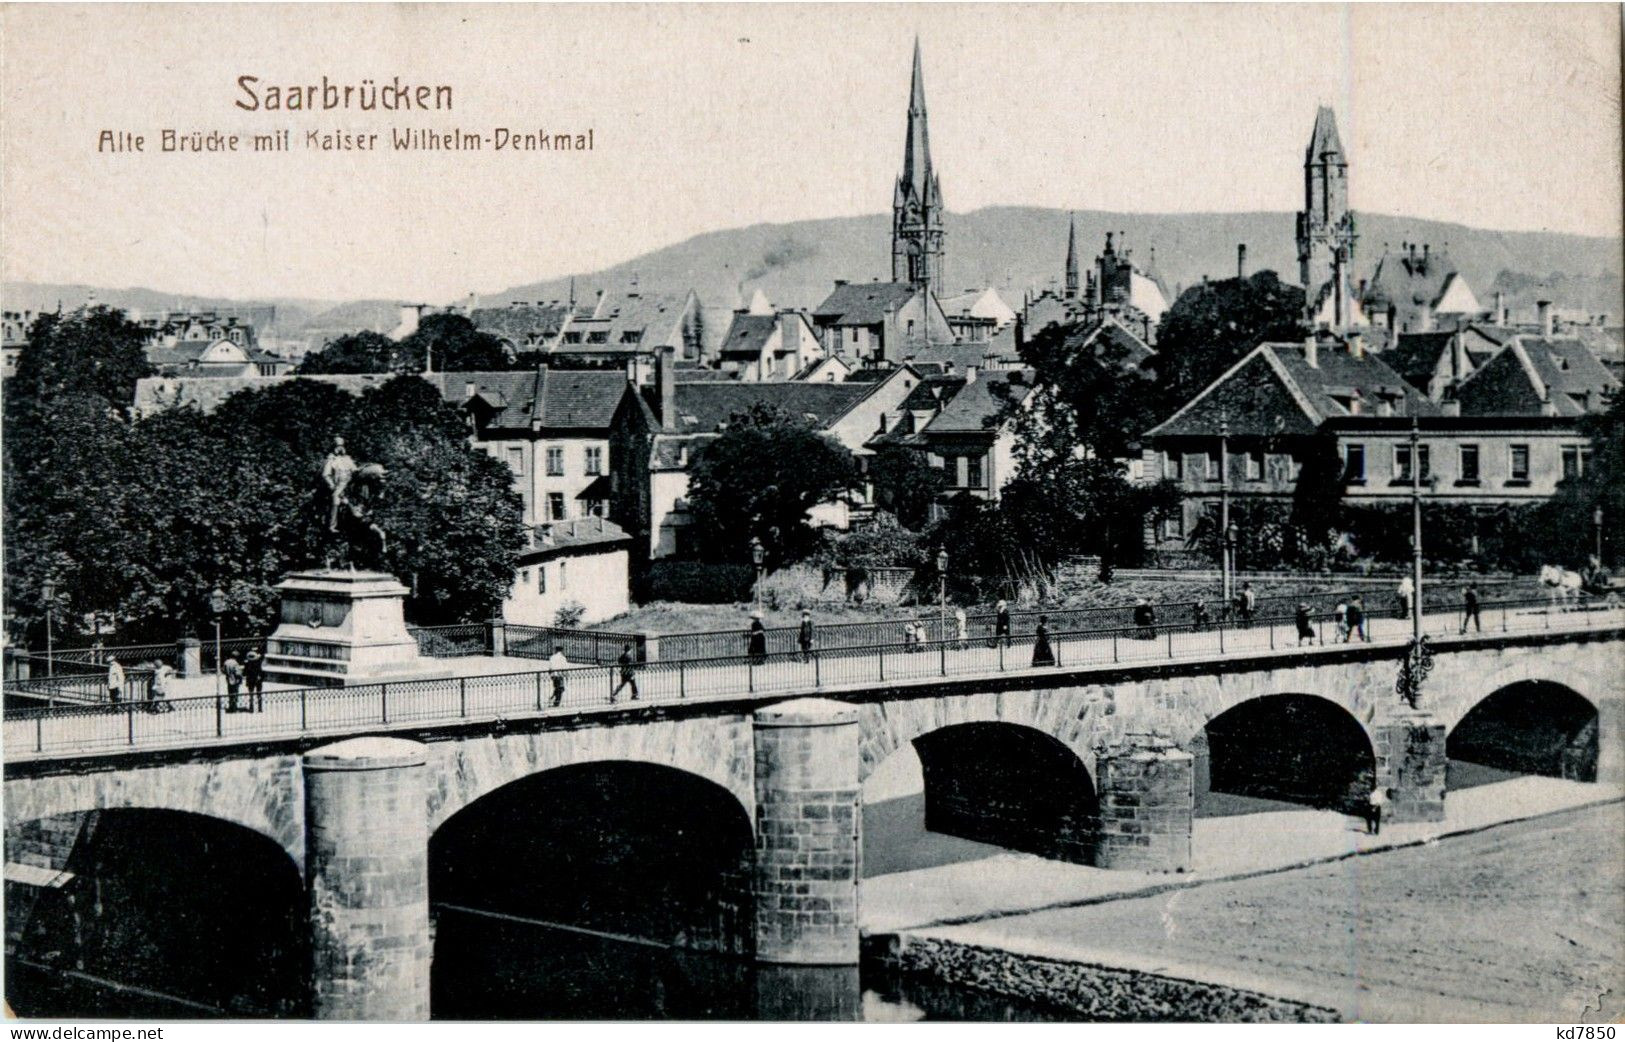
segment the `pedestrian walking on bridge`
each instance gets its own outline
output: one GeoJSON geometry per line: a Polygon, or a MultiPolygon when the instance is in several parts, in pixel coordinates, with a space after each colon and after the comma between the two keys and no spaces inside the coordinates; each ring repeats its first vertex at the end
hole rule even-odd
{"type": "Polygon", "coordinates": [[[1399,582],[1396,591],[1396,605],[1397,613],[1396,617],[1402,620],[1409,618],[1411,613],[1411,602],[1414,595],[1414,586],[1412,578],[1407,575],[1399,582]]]}
{"type": "Polygon", "coordinates": [[[169,696],[175,671],[166,663],[158,662],[154,664],[153,674],[148,693],[148,711],[155,714],[172,712],[174,707],[166,701],[169,696]]]}
{"type": "Polygon", "coordinates": [[[564,694],[566,681],[564,672],[570,666],[562,645],[556,645],[554,650],[548,661],[552,692],[550,706],[555,707],[560,706],[564,694]]]}
{"type": "Polygon", "coordinates": [[[1242,626],[1247,629],[1252,626],[1256,601],[1256,596],[1249,582],[1244,582],[1241,590],[1237,595],[1237,606],[1242,626]]]}
{"type": "Polygon", "coordinates": [[[1366,620],[1362,598],[1357,595],[1350,600],[1347,608],[1347,624],[1348,632],[1345,638],[1345,642],[1350,641],[1357,634],[1362,642],[1369,642],[1370,638],[1367,631],[1366,620]]]}
{"type": "Polygon", "coordinates": [[[993,644],[997,645],[1001,639],[1006,647],[1011,647],[1011,616],[1006,601],[1000,598],[996,604],[995,628],[993,644]]]}
{"type": "Polygon", "coordinates": [[[618,683],[610,695],[609,701],[613,703],[622,689],[630,687],[631,692],[630,700],[639,700],[639,691],[636,679],[636,667],[632,644],[629,642],[624,645],[623,650],[617,660],[620,678],[618,683]]]}
{"type": "Polygon", "coordinates": [[[798,634],[798,641],[803,662],[811,662],[815,640],[814,625],[809,611],[804,609],[802,613],[798,634]]]}
{"type": "Polygon", "coordinates": [[[1211,622],[1210,614],[1204,602],[1200,600],[1195,600],[1192,605],[1192,626],[1193,632],[1201,632],[1209,629],[1211,622]]]}
{"type": "Polygon", "coordinates": [[[117,705],[122,702],[126,679],[123,668],[115,658],[110,658],[108,662],[107,681],[108,699],[110,703],[117,705]]]}
{"type": "Polygon", "coordinates": [[[1300,602],[1297,608],[1295,621],[1297,629],[1298,643],[1301,647],[1306,641],[1312,645],[1317,638],[1312,623],[1310,607],[1306,602],[1300,602]]]}
{"type": "Polygon", "coordinates": [[[1036,628],[1032,664],[1034,666],[1056,666],[1056,657],[1050,642],[1046,616],[1041,615],[1036,628]]]}
{"type": "Polygon", "coordinates": [[[247,692],[247,708],[252,712],[264,712],[264,661],[257,649],[251,648],[247,654],[243,669],[247,692]]]}
{"type": "Polygon", "coordinates": [[[227,712],[239,712],[238,702],[244,676],[242,668],[234,656],[228,656],[223,665],[223,669],[228,696],[227,712]]]}
{"type": "Polygon", "coordinates": [[[1156,635],[1155,628],[1155,610],[1146,598],[1142,597],[1137,600],[1133,614],[1135,624],[1138,628],[1137,637],[1144,640],[1154,640],[1156,635]]]}
{"type": "Polygon", "coordinates": [[[1348,612],[1349,606],[1345,600],[1340,600],[1334,609],[1334,632],[1336,641],[1347,643],[1349,636],[1348,612]]]}
{"type": "Polygon", "coordinates": [[[766,634],[759,612],[752,612],[752,619],[747,636],[747,648],[750,661],[754,664],[765,664],[767,651],[766,634]]]}
{"type": "Polygon", "coordinates": [[[1482,632],[1479,599],[1475,584],[1469,584],[1463,591],[1463,614],[1459,633],[1466,634],[1468,622],[1471,621],[1476,632],[1482,632]]]}
{"type": "Polygon", "coordinates": [[[1374,788],[1369,795],[1364,815],[1368,834],[1375,836],[1380,834],[1381,821],[1387,801],[1387,790],[1379,786],[1374,788]]]}
{"type": "Polygon", "coordinates": [[[966,613],[962,606],[955,609],[956,647],[960,650],[964,650],[968,643],[968,621],[966,613]]]}

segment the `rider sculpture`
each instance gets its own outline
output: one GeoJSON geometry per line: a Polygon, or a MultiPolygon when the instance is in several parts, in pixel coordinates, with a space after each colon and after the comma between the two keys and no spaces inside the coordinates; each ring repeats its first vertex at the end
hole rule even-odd
{"type": "MultiPolygon", "coordinates": [[[[387,535],[372,517],[372,503],[380,483],[387,473],[381,465],[374,463],[360,465],[348,454],[343,437],[334,437],[334,447],[323,463],[321,477],[329,491],[328,530],[334,533],[341,533],[341,523],[352,522],[349,526],[368,532],[376,541],[377,554],[381,556],[387,548],[387,535]]],[[[348,557],[349,544],[354,538],[353,533],[341,551],[342,556],[348,557]]]]}

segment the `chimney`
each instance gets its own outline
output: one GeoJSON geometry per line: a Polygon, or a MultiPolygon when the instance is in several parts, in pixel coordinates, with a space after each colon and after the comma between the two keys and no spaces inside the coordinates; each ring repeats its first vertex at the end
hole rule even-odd
{"type": "Polygon", "coordinates": [[[1507,310],[1505,298],[1505,293],[1502,291],[1497,291],[1495,295],[1495,323],[1504,327],[1507,323],[1507,310]]]}
{"type": "Polygon", "coordinates": [[[1247,247],[1245,243],[1237,245],[1237,276],[1238,280],[1244,280],[1248,277],[1247,270],[1247,247]]]}
{"type": "Polygon", "coordinates": [[[1429,259],[1430,251],[1430,244],[1423,244],[1423,258],[1424,270],[1426,267],[1429,259]]]}
{"type": "Polygon", "coordinates": [[[1448,398],[1441,402],[1441,406],[1443,415],[1449,417],[1459,417],[1461,414],[1461,404],[1459,399],[1452,398],[1448,398]]]}
{"type": "Polygon", "coordinates": [[[1310,335],[1305,338],[1304,343],[1304,355],[1306,363],[1312,368],[1318,368],[1318,343],[1315,335],[1310,335]]]}
{"type": "Polygon", "coordinates": [[[674,350],[668,345],[657,350],[655,362],[658,403],[657,418],[661,426],[666,429],[675,429],[677,424],[675,385],[674,350]]]}
{"type": "Polygon", "coordinates": [[[1551,398],[1549,388],[1541,403],[1541,416],[1557,416],[1557,409],[1555,403],[1551,398]]]}
{"type": "Polygon", "coordinates": [[[1461,330],[1458,328],[1451,341],[1452,364],[1451,368],[1453,379],[1458,384],[1465,378],[1467,365],[1464,341],[1461,330]]]}
{"type": "Polygon", "coordinates": [[[1600,328],[1607,326],[1608,317],[1609,317],[1608,313],[1600,313],[1596,318],[1595,325],[1600,328]]]}
{"type": "Polygon", "coordinates": [[[1542,336],[1550,338],[1553,334],[1553,325],[1552,302],[1547,300],[1539,300],[1537,304],[1538,319],[1542,336]]]}
{"type": "Polygon", "coordinates": [[[1365,347],[1362,335],[1356,333],[1348,338],[1347,343],[1348,354],[1353,358],[1362,360],[1365,356],[1365,347]]]}
{"type": "Polygon", "coordinates": [[[967,365],[965,368],[965,379],[967,386],[974,383],[977,378],[977,367],[974,365],[967,365]]]}

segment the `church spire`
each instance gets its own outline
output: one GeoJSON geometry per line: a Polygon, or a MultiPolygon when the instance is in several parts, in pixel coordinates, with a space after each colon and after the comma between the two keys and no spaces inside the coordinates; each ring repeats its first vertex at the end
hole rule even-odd
{"type": "Polygon", "coordinates": [[[1076,244],[1075,216],[1069,213],[1069,231],[1065,270],[1065,297],[1072,300],[1078,296],[1079,286],[1079,263],[1076,244]]]}
{"type": "Polygon", "coordinates": [[[924,94],[921,47],[917,37],[915,41],[903,165],[894,194],[893,257],[893,280],[927,286],[940,295],[942,288],[942,205],[939,182],[931,161],[926,103],[924,94]]]}
{"type": "Polygon", "coordinates": [[[1297,242],[1300,266],[1300,279],[1311,309],[1322,290],[1332,278],[1334,268],[1340,263],[1346,267],[1353,259],[1357,236],[1354,217],[1348,206],[1349,177],[1348,162],[1338,133],[1334,110],[1327,106],[1318,106],[1304,162],[1304,208],[1297,216],[1297,242]]]}

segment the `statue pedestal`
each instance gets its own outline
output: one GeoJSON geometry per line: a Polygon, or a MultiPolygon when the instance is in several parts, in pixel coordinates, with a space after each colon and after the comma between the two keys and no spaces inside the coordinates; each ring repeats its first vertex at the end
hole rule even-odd
{"type": "Polygon", "coordinates": [[[268,640],[264,667],[267,680],[304,686],[354,685],[446,676],[451,672],[431,659],[421,659],[417,642],[405,626],[403,608],[408,589],[388,574],[366,571],[323,569],[289,574],[277,587],[281,595],[279,626],[268,640]]]}

